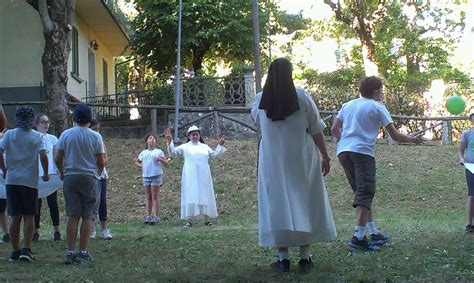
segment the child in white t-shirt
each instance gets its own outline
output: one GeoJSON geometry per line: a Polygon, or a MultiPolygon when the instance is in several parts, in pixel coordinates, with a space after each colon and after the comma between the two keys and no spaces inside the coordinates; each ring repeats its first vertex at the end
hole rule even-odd
{"type": "Polygon", "coordinates": [[[145,189],[146,205],[146,211],[145,224],[153,225],[159,221],[160,205],[160,188],[162,184],[163,166],[168,167],[168,161],[162,150],[156,148],[157,137],[153,134],[148,134],[145,139],[146,145],[146,149],[141,152],[135,162],[137,166],[142,168],[143,184],[145,189]]]}

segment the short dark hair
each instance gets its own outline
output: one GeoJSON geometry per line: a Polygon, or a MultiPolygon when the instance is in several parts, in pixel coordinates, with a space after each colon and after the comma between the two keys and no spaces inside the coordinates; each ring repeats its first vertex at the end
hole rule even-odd
{"type": "Polygon", "coordinates": [[[369,76],[371,77],[366,77],[360,81],[359,90],[360,92],[362,97],[367,98],[372,98],[375,91],[382,88],[383,87],[383,83],[381,79],[375,76],[369,76]]]}
{"type": "Polygon", "coordinates": [[[92,122],[92,112],[89,106],[85,104],[79,104],[81,105],[76,105],[76,106],[73,113],[73,121],[80,125],[84,125],[88,123],[92,122]]]}

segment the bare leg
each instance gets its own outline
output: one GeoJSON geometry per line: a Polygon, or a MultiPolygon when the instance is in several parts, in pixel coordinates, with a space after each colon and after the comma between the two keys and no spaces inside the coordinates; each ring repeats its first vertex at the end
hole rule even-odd
{"type": "Polygon", "coordinates": [[[154,214],[155,215],[159,216],[160,214],[160,186],[151,186],[151,192],[152,202],[154,214]]]}
{"type": "Polygon", "coordinates": [[[93,219],[87,218],[89,219],[84,219],[84,217],[81,224],[80,237],[80,242],[79,247],[81,251],[87,251],[88,245],[89,245],[90,237],[91,232],[93,224],[94,224],[93,219]]]}
{"type": "Polygon", "coordinates": [[[146,206],[146,215],[151,215],[152,209],[152,201],[151,190],[151,186],[145,186],[145,190],[146,206]]]}
{"type": "MultiPolygon", "coordinates": [[[[67,245],[67,249],[70,251],[74,251],[77,237],[77,233],[78,225],[80,218],[80,216],[76,216],[72,217],[68,217],[66,227],[67,245]]],[[[88,236],[90,237],[90,233],[88,236]]]]}
{"type": "Polygon", "coordinates": [[[16,251],[20,250],[20,225],[22,217],[21,215],[17,215],[12,217],[10,227],[11,242],[12,244],[13,250],[16,251]]]}
{"type": "Polygon", "coordinates": [[[368,221],[370,214],[373,218],[373,216],[368,208],[362,205],[358,205],[356,208],[356,225],[359,226],[365,227],[368,221]]]}
{"type": "Polygon", "coordinates": [[[467,199],[467,212],[466,210],[467,225],[472,225],[472,221],[474,210],[474,197],[472,196],[468,196],[467,199]]]}
{"type": "Polygon", "coordinates": [[[100,221],[101,227],[102,231],[103,230],[107,229],[107,221],[100,221]]]}
{"type": "Polygon", "coordinates": [[[0,222],[2,227],[3,235],[5,235],[9,233],[8,230],[8,219],[6,211],[2,212],[4,213],[0,213],[0,222]]]}
{"type": "Polygon", "coordinates": [[[30,248],[35,228],[35,218],[34,220],[35,215],[23,215],[24,221],[24,232],[23,230],[24,236],[24,247],[29,248],[30,248]]]}

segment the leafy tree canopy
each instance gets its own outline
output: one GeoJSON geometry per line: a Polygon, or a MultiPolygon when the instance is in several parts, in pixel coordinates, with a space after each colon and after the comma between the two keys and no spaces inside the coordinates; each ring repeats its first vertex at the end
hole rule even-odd
{"type": "MultiPolygon", "coordinates": [[[[218,59],[226,63],[248,63],[252,62],[253,47],[252,8],[251,2],[247,0],[184,0],[182,12],[182,61],[184,67],[193,68],[196,73],[202,72],[205,62],[210,62],[212,66],[218,59]]],[[[175,66],[177,37],[178,5],[177,1],[165,0],[136,0],[135,3],[138,14],[134,19],[132,24],[135,34],[132,42],[132,46],[135,53],[143,58],[145,64],[160,73],[170,73],[175,66]]],[[[281,11],[270,1],[259,1],[260,36],[263,40],[270,33],[291,33],[310,23],[299,15],[289,15],[281,11]],[[271,28],[267,28],[267,22],[274,22],[271,28]]],[[[262,40],[264,46],[266,41],[262,40]]]]}

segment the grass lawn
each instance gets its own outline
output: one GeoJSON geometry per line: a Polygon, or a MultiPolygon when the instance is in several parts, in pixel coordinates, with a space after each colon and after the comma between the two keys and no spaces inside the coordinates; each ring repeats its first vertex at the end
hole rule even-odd
{"type": "MultiPolygon", "coordinates": [[[[311,253],[316,269],[304,274],[297,272],[298,249],[290,249],[292,268],[288,274],[278,274],[271,271],[268,265],[276,259],[276,251],[258,247],[256,187],[256,140],[226,142],[228,152],[222,158],[211,162],[219,214],[215,227],[205,227],[201,221],[190,228],[183,228],[183,221],[179,220],[180,202],[180,184],[182,159],[175,159],[165,173],[165,183],[161,192],[162,222],[154,226],[143,225],[144,197],[139,170],[133,166],[133,160],[143,148],[142,140],[106,140],[110,157],[109,171],[110,181],[108,194],[110,226],[115,238],[109,241],[97,239],[91,241],[90,251],[97,261],[90,264],[75,264],[67,266],[62,263],[66,248],[66,242],[54,243],[47,205],[43,206],[40,242],[32,246],[37,259],[36,263],[7,263],[11,248],[9,244],[0,243],[0,281],[7,281],[127,281],[132,282],[155,281],[367,281],[423,281],[474,280],[474,237],[464,233],[466,189],[464,171],[457,163],[456,146],[399,146],[377,145],[377,192],[374,211],[379,227],[393,238],[379,253],[353,252],[346,247],[354,226],[354,210],[351,206],[352,194],[337,159],[333,158],[331,173],[325,178],[338,233],[336,240],[311,245],[311,253]]],[[[61,196],[61,231],[65,238],[63,199],[61,196]]],[[[334,158],[334,144],[329,143],[330,152],[334,158]]],[[[208,140],[213,147],[217,141],[208,140]]]]}

